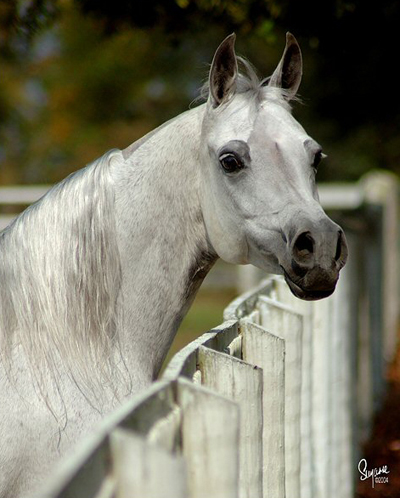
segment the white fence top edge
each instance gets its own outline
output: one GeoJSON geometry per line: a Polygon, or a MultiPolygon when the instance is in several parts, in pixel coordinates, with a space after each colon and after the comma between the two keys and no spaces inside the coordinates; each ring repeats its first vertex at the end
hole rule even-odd
{"type": "Polygon", "coordinates": [[[12,186],[0,187],[0,204],[4,205],[25,204],[30,204],[37,201],[41,197],[51,188],[51,185],[24,185],[22,186],[12,186]]]}
{"type": "Polygon", "coordinates": [[[182,376],[192,376],[196,368],[196,358],[197,352],[200,346],[213,347],[217,350],[223,350],[234,338],[238,336],[238,320],[227,320],[227,321],[205,333],[195,340],[190,343],[173,356],[165,370],[162,377],[163,379],[172,380],[182,376]]]}
{"type": "MultiPolygon", "coordinates": [[[[362,204],[364,196],[362,187],[353,184],[339,183],[334,183],[330,184],[319,184],[318,188],[319,190],[322,204],[328,208],[354,209],[362,204]]],[[[13,185],[9,186],[4,186],[0,187],[0,204],[5,205],[19,205],[30,204],[36,201],[45,195],[52,185],[13,185]]]]}
{"type": "MultiPolygon", "coordinates": [[[[367,173],[356,183],[318,183],[318,189],[322,206],[328,210],[353,210],[361,207],[364,203],[378,200],[378,202],[382,200],[388,190],[398,183],[393,181],[394,175],[388,171],[373,170],[367,173]]],[[[13,185],[0,187],[0,205],[25,205],[33,203],[42,197],[53,185],[43,185],[13,185]]],[[[5,222],[6,217],[8,222],[11,215],[3,215],[3,226],[5,222]]]]}
{"type": "Polygon", "coordinates": [[[364,203],[365,197],[364,189],[358,184],[332,183],[334,184],[322,184],[318,186],[320,201],[325,210],[353,210],[359,208],[364,203]]]}

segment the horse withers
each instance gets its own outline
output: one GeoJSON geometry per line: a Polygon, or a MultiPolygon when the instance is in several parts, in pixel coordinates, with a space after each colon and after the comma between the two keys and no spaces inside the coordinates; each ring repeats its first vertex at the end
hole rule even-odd
{"type": "Polygon", "coordinates": [[[302,56],[295,38],[288,33],[283,57],[271,77],[260,82],[249,64],[235,56],[233,34],[225,39],[216,51],[210,71],[206,103],[176,117],[122,151],[114,150],[62,181],[0,233],[0,470],[0,497],[28,497],[40,485],[62,455],[71,450],[107,414],[128,397],[146,387],[156,378],[180,323],[208,271],[218,257],[235,264],[252,264],[268,272],[283,274],[293,294],[303,299],[319,299],[332,294],[348,253],[343,230],[326,216],[319,203],[315,182],[316,169],[323,156],[322,149],[291,115],[290,103],[295,97],[302,75],[302,56]],[[238,63],[244,67],[244,74],[238,71],[238,63]]]}

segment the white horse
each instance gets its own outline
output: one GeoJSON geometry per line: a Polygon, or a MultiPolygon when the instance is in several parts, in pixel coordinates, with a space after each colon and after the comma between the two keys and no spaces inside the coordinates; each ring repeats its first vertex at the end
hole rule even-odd
{"type": "Polygon", "coordinates": [[[218,257],[235,264],[252,264],[268,272],[284,274],[293,293],[302,299],[319,299],[332,293],[347,254],[344,232],[326,216],[319,203],[315,183],[315,171],[323,155],[321,148],[291,116],[289,102],[295,97],[302,75],[301,51],[294,37],[288,33],[283,57],[270,79],[259,81],[250,66],[241,59],[247,74],[239,74],[233,34],[225,39],[216,51],[210,71],[207,102],[170,121],[122,151],[114,150],[63,181],[0,233],[0,333],[1,346],[0,389],[0,497],[30,496],[58,459],[92,429],[94,425],[124,399],[148,385],[157,375],[178,327],[205,276],[218,257]]]}

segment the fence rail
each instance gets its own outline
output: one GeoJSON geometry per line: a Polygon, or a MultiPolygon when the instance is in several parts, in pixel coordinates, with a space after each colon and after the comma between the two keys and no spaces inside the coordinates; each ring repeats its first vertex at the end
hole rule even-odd
{"type": "Polygon", "coordinates": [[[24,186],[12,186],[0,187],[0,231],[6,227],[24,207],[33,203],[45,194],[49,189],[51,185],[28,185],[24,186]]]}
{"type": "Polygon", "coordinates": [[[370,174],[356,185],[324,187],[320,189],[322,204],[345,228],[350,250],[349,262],[342,272],[338,288],[332,297],[318,302],[305,302],[294,298],[281,277],[270,277],[254,289],[238,297],[224,312],[224,323],[195,340],[174,356],[165,370],[162,378],[142,394],[132,399],[104,421],[99,431],[94,434],[65,462],[40,496],[84,498],[187,498],[348,498],[353,497],[361,443],[368,437],[374,412],[379,406],[385,387],[384,372],[395,351],[398,306],[397,237],[397,181],[388,174],[370,174]]]}

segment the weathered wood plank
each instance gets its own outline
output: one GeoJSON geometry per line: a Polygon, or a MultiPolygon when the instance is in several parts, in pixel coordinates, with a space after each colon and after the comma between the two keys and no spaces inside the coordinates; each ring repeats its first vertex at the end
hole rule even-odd
{"type": "Polygon", "coordinates": [[[313,421],[312,427],[313,435],[313,451],[315,470],[315,486],[317,498],[328,498],[331,496],[329,486],[330,474],[332,470],[331,439],[332,407],[331,392],[332,380],[331,347],[330,335],[331,333],[331,307],[329,298],[315,303],[313,313],[313,354],[312,373],[313,377],[312,394],[312,399],[313,421]]]}
{"type": "Polygon", "coordinates": [[[263,381],[262,370],[256,366],[248,364],[236,358],[200,346],[198,355],[199,367],[202,373],[202,381],[203,385],[222,395],[227,397],[237,402],[240,408],[239,470],[239,498],[262,498],[262,492],[262,403],[263,381]]]}
{"type": "Polygon", "coordinates": [[[168,380],[173,380],[181,376],[192,379],[196,372],[197,368],[197,354],[199,346],[206,346],[217,351],[223,351],[227,350],[239,333],[238,328],[238,319],[228,320],[219,326],[204,334],[194,341],[189,344],[180,351],[172,358],[164,372],[163,379],[168,380]]]}
{"type": "Polygon", "coordinates": [[[186,469],[184,459],[178,455],[174,455],[155,445],[150,443],[130,430],[122,429],[117,429],[110,435],[110,443],[113,462],[112,469],[115,486],[115,498],[187,498],[188,494],[186,478],[186,469]]]}
{"type": "Polygon", "coordinates": [[[239,452],[239,406],[235,403],[204,388],[196,386],[182,378],[177,385],[177,401],[183,412],[182,427],[182,440],[183,454],[186,460],[188,476],[188,488],[190,498],[203,498],[207,497],[220,498],[238,498],[239,452]]]}
{"type": "Polygon", "coordinates": [[[331,343],[332,381],[330,393],[332,397],[332,435],[331,439],[332,465],[335,471],[330,473],[330,487],[332,497],[340,496],[344,498],[353,498],[355,491],[355,476],[356,470],[354,448],[354,423],[353,416],[355,405],[355,392],[354,371],[352,363],[352,358],[356,353],[354,342],[357,325],[354,320],[352,310],[357,310],[357,303],[354,288],[358,285],[355,281],[354,267],[355,261],[349,261],[348,265],[343,270],[336,290],[331,300],[332,310],[332,322],[331,343]]]}
{"type": "Polygon", "coordinates": [[[284,339],[286,355],[285,360],[285,385],[284,389],[285,403],[285,484],[287,496],[294,498],[300,497],[301,435],[301,401],[302,379],[302,351],[303,317],[288,307],[264,296],[259,296],[258,307],[260,311],[262,327],[284,339]]]}
{"type": "Polygon", "coordinates": [[[147,434],[147,439],[150,443],[155,444],[172,453],[178,451],[181,443],[180,438],[180,430],[182,415],[181,410],[177,405],[166,415],[156,420],[147,434]]]}
{"type": "Polygon", "coordinates": [[[241,325],[243,336],[243,357],[244,361],[261,367],[263,372],[263,429],[262,433],[263,447],[263,464],[262,468],[263,478],[263,490],[264,498],[285,498],[285,451],[284,444],[285,414],[285,343],[283,339],[267,331],[258,325],[246,320],[242,320],[241,325]]]}
{"type": "Polygon", "coordinates": [[[313,334],[312,323],[312,312],[314,304],[312,302],[300,300],[293,295],[282,277],[275,277],[277,294],[276,299],[283,304],[287,305],[297,313],[302,315],[303,319],[302,349],[301,392],[301,466],[300,470],[301,480],[301,498],[314,498],[314,466],[312,450],[312,338],[313,334]]]}

